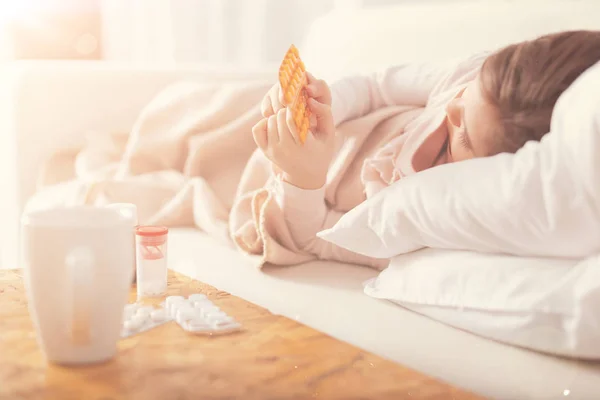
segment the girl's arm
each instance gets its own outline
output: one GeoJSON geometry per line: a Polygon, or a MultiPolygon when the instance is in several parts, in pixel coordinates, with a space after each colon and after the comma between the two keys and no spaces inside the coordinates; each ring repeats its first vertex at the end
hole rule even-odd
{"type": "Polygon", "coordinates": [[[316,236],[319,231],[333,227],[341,217],[343,213],[330,209],[325,203],[325,188],[310,190],[300,189],[280,179],[277,196],[277,200],[284,213],[284,217],[296,245],[305,252],[316,255],[319,259],[339,261],[348,263],[365,265],[380,269],[387,266],[389,260],[372,258],[355,253],[323,240],[316,236]]]}
{"type": "Polygon", "coordinates": [[[347,120],[365,115],[375,110],[386,106],[403,105],[426,106],[431,95],[443,82],[456,76],[480,67],[488,53],[480,53],[470,57],[440,62],[415,63],[393,66],[372,74],[349,76],[333,82],[330,86],[332,97],[332,110],[336,126],[347,120]]]}

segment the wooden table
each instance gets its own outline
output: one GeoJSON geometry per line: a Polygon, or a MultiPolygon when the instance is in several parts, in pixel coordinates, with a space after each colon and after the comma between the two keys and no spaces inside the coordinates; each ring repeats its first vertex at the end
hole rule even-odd
{"type": "Polygon", "coordinates": [[[478,397],[366,352],[281,316],[274,315],[262,308],[174,272],[169,272],[169,294],[188,295],[194,293],[206,293],[216,304],[243,324],[245,331],[227,336],[207,337],[188,335],[172,322],[120,342],[118,356],[110,362],[93,366],[69,368],[46,364],[37,344],[28,310],[20,271],[0,271],[0,399],[84,399],[88,400],[131,399],[315,399],[474,399],[478,397]]]}

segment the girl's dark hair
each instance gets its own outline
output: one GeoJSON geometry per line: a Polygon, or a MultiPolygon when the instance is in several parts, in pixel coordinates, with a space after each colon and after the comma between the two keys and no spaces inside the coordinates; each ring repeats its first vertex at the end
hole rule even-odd
{"type": "Polygon", "coordinates": [[[496,108],[499,120],[498,131],[493,133],[492,155],[502,152],[515,152],[530,140],[539,141],[550,129],[550,123],[554,105],[559,97],[582,73],[600,60],[600,31],[581,31],[562,32],[546,35],[534,40],[514,44],[497,51],[487,58],[482,67],[480,78],[482,92],[487,101],[496,108]]]}

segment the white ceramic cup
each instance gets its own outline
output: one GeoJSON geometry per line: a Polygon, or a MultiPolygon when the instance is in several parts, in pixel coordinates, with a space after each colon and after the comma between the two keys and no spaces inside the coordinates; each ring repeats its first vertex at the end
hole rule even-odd
{"type": "Polygon", "coordinates": [[[125,218],[130,222],[131,226],[131,242],[134,249],[134,261],[132,267],[133,273],[133,277],[132,281],[135,282],[136,280],[137,264],[136,245],[136,235],[135,230],[138,225],[137,205],[130,203],[113,203],[108,205],[105,207],[113,209],[117,211],[125,218]]]}
{"type": "Polygon", "coordinates": [[[48,361],[59,364],[80,364],[107,361],[116,355],[124,307],[127,303],[132,275],[132,266],[135,255],[131,242],[131,223],[114,209],[85,207],[62,208],[33,212],[22,217],[22,258],[30,313],[34,323],[39,344],[48,361]]]}

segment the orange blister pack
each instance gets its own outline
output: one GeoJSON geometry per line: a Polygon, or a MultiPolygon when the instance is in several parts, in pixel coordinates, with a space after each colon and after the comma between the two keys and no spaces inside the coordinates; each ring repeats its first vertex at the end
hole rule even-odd
{"type": "Polygon", "coordinates": [[[279,69],[279,81],[283,95],[285,105],[291,108],[293,117],[301,142],[304,143],[307,137],[310,121],[310,110],[307,103],[308,99],[305,89],[307,83],[305,66],[301,59],[297,48],[292,44],[286,53],[279,69]]]}

